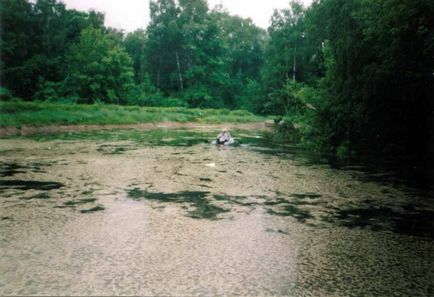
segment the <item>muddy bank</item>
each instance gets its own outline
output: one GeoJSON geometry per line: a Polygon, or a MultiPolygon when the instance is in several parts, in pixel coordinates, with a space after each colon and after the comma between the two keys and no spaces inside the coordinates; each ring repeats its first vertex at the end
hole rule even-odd
{"type": "Polygon", "coordinates": [[[61,125],[35,126],[23,126],[19,128],[15,127],[0,127],[0,137],[15,136],[26,136],[36,134],[65,133],[71,132],[100,131],[118,129],[138,129],[143,130],[163,128],[168,128],[177,129],[181,128],[190,129],[212,129],[210,130],[218,129],[222,127],[226,127],[232,129],[252,130],[269,129],[264,122],[252,123],[232,123],[210,124],[205,124],[190,122],[186,123],[172,122],[163,122],[159,123],[148,123],[125,125],[61,125]]]}

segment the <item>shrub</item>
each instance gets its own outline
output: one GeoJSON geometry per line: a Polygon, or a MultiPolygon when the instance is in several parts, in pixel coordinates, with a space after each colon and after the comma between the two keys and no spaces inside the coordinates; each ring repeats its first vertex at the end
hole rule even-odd
{"type": "Polygon", "coordinates": [[[12,99],[13,97],[11,93],[8,89],[1,87],[0,88],[0,100],[4,101],[8,101],[12,99]]]}

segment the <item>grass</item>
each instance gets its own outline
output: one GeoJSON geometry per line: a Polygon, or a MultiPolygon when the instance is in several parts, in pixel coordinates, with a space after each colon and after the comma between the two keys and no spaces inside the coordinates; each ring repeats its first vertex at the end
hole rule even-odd
{"type": "Polygon", "coordinates": [[[0,102],[0,127],[42,126],[51,125],[76,125],[80,124],[95,125],[120,124],[131,124],[165,122],[198,122],[214,124],[225,123],[247,123],[258,122],[266,120],[267,118],[254,115],[248,111],[240,110],[233,111],[226,109],[191,109],[179,107],[150,107],[107,105],[89,105],[58,103],[44,102],[36,101],[32,102],[16,101],[10,101],[8,102],[0,102]]]}

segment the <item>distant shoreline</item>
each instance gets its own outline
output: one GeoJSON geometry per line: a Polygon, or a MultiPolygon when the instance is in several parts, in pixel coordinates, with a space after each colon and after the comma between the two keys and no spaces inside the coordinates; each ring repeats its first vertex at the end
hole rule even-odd
{"type": "Polygon", "coordinates": [[[69,133],[103,130],[124,129],[152,130],[153,129],[187,129],[210,130],[217,130],[222,127],[226,127],[230,129],[251,130],[260,130],[269,129],[264,122],[250,123],[232,123],[210,124],[204,124],[192,122],[185,123],[173,122],[162,122],[160,123],[125,124],[115,125],[58,125],[36,126],[23,126],[19,128],[13,127],[0,127],[0,137],[19,136],[25,136],[37,134],[69,133]]]}
{"type": "Polygon", "coordinates": [[[70,132],[118,129],[146,129],[165,128],[218,129],[222,127],[246,129],[260,129],[265,127],[265,123],[272,118],[268,117],[258,116],[244,110],[212,109],[191,109],[180,107],[146,107],[134,106],[69,104],[42,102],[8,101],[10,102],[0,102],[0,137],[46,133],[70,132]]]}

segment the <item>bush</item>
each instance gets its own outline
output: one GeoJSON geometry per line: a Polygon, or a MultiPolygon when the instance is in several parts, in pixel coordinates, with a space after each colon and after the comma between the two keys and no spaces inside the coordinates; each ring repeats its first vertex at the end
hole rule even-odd
{"type": "Polygon", "coordinates": [[[61,97],[61,93],[62,83],[58,83],[49,81],[42,81],[39,86],[39,90],[34,94],[33,99],[36,100],[40,100],[51,101],[53,102],[58,101],[59,97],[61,97]]]}
{"type": "Polygon", "coordinates": [[[336,156],[340,159],[345,159],[349,157],[350,155],[350,145],[349,141],[343,141],[336,149],[336,156]]]}
{"type": "Polygon", "coordinates": [[[8,89],[1,87],[0,88],[0,100],[5,101],[13,100],[12,99],[13,97],[11,93],[8,89]]]}
{"type": "Polygon", "coordinates": [[[159,106],[166,107],[188,107],[188,104],[184,101],[178,98],[177,98],[170,97],[162,99],[159,103],[159,106]]]}
{"type": "Polygon", "coordinates": [[[233,110],[235,111],[230,111],[230,114],[236,116],[252,116],[252,113],[246,110],[233,110]]]}
{"type": "Polygon", "coordinates": [[[183,97],[184,101],[188,103],[189,107],[194,108],[220,108],[224,105],[222,101],[213,97],[209,92],[207,88],[203,86],[196,86],[188,89],[183,93],[183,97]]]}

